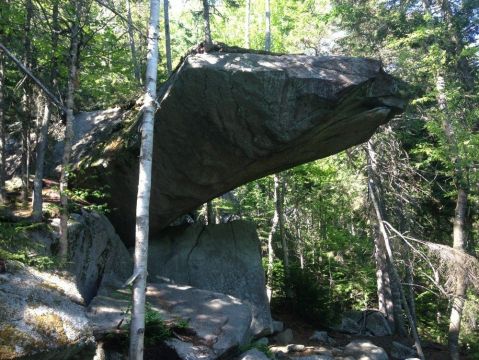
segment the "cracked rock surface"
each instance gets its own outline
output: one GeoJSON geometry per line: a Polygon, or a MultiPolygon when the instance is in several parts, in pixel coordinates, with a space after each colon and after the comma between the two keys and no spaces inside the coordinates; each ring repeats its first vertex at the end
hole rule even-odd
{"type": "Polygon", "coordinates": [[[260,244],[255,224],[244,221],[235,221],[230,223],[206,226],[199,224],[191,226],[170,228],[158,237],[150,240],[148,267],[148,272],[151,279],[155,282],[155,277],[167,278],[178,284],[185,284],[199,288],[231,295],[252,305],[253,315],[251,330],[254,335],[268,334],[272,332],[272,322],[269,304],[266,294],[264,272],[261,261],[260,244]]]}
{"type": "MultiPolygon", "coordinates": [[[[147,301],[152,310],[159,312],[165,321],[177,319],[181,319],[188,322],[188,327],[194,331],[195,339],[192,343],[187,339],[174,338],[166,341],[176,352],[180,358],[185,360],[206,359],[215,359],[240,345],[248,343],[252,336],[250,329],[250,325],[252,317],[250,306],[231,296],[198,289],[187,286],[180,286],[169,284],[148,284],[147,291],[147,301]]],[[[96,337],[101,339],[103,335],[116,331],[118,324],[125,322],[125,312],[129,305],[129,295],[119,292],[108,296],[100,295],[94,298],[88,309],[88,316],[96,337]]]]}

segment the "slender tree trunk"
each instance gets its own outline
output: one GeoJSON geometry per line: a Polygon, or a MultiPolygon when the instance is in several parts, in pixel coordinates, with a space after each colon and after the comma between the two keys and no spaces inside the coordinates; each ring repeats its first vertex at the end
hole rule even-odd
{"type": "MultiPolygon", "coordinates": [[[[455,213],[453,225],[453,247],[458,250],[466,252],[466,215],[468,204],[468,193],[466,183],[461,166],[461,161],[453,126],[449,119],[447,111],[447,100],[445,90],[445,80],[442,74],[438,73],[436,80],[437,99],[439,108],[443,114],[443,130],[448,143],[452,161],[454,165],[454,175],[457,194],[455,213]]],[[[460,359],[459,348],[459,338],[461,326],[461,321],[465,300],[467,288],[465,274],[463,274],[459,268],[457,273],[454,296],[452,300],[452,306],[449,327],[449,347],[451,359],[456,360],[460,359]]]]}
{"type": "Polygon", "coordinates": [[[132,314],[130,332],[130,339],[129,360],[143,360],[143,355],[145,324],[145,295],[147,275],[147,265],[149,222],[149,210],[151,183],[151,175],[153,144],[154,117],[156,110],[156,96],[158,53],[158,32],[160,0],[150,0],[150,14],[147,65],[146,76],[146,87],[143,123],[142,127],[142,137],[136,213],[136,233],[134,261],[134,273],[136,277],[133,284],[132,314]]]}
{"type": "Polygon", "coordinates": [[[80,26],[83,10],[83,0],[78,0],[73,3],[75,10],[75,19],[71,31],[70,59],[66,106],[66,124],[64,140],[64,146],[61,171],[60,180],[60,201],[61,205],[59,255],[63,260],[67,260],[68,250],[68,219],[69,215],[68,206],[68,173],[70,165],[70,160],[73,134],[74,108],[74,101],[75,85],[77,81],[77,70],[80,39],[80,26]]]}
{"type": "MultiPolygon", "coordinates": [[[[368,186],[370,195],[376,215],[382,241],[387,253],[388,265],[390,272],[391,281],[397,284],[398,288],[397,289],[404,310],[408,319],[415,342],[415,347],[420,359],[424,360],[425,359],[417,329],[402,288],[399,276],[395,267],[393,255],[388,235],[384,225],[383,212],[382,208],[378,200],[378,191],[376,183],[376,177],[372,169],[372,166],[368,166],[368,186]]],[[[370,142],[368,142],[368,157],[370,160],[375,158],[374,153],[370,153],[372,146],[370,142]]]]}
{"type": "MultiPolygon", "coordinates": [[[[467,289],[466,276],[462,271],[459,271],[456,278],[456,283],[450,318],[449,329],[449,346],[451,358],[453,360],[457,360],[460,358],[459,349],[459,338],[461,326],[461,319],[465,302],[467,289]]],[[[453,231],[453,248],[465,252],[466,250],[466,232],[465,228],[468,197],[467,191],[459,186],[456,204],[453,231]]]]}
{"type": "Polygon", "coordinates": [[[204,29],[204,33],[205,39],[204,44],[205,50],[206,52],[210,50],[212,46],[212,39],[210,25],[210,17],[209,4],[208,0],[203,0],[203,9],[204,29]]]}
{"type": "Polygon", "coordinates": [[[45,154],[46,150],[48,133],[48,124],[49,124],[51,115],[50,110],[50,106],[47,99],[45,99],[44,104],[44,109],[43,116],[38,139],[38,144],[36,150],[36,169],[34,181],[33,198],[33,202],[32,221],[42,221],[42,210],[43,206],[42,191],[43,188],[42,183],[43,178],[45,154]]]}
{"type": "Polygon", "coordinates": [[[279,214],[277,204],[279,200],[279,183],[277,180],[277,174],[274,177],[274,197],[275,209],[272,221],[272,225],[268,237],[267,245],[268,251],[268,256],[267,279],[267,293],[269,301],[271,301],[273,289],[272,283],[273,271],[274,254],[273,243],[273,239],[276,232],[278,228],[279,222],[279,214]]]}
{"type": "Polygon", "coordinates": [[[130,0],[127,0],[127,17],[128,31],[130,48],[131,50],[132,62],[134,70],[134,75],[136,80],[138,84],[141,84],[141,74],[139,64],[137,58],[137,53],[135,43],[133,28],[132,18],[131,11],[130,0]]]}
{"type": "Polygon", "coordinates": [[[216,223],[216,220],[215,213],[213,205],[212,200],[211,200],[206,203],[207,213],[207,223],[208,225],[212,225],[216,223]]]}
{"type": "Polygon", "coordinates": [[[4,105],[4,93],[5,83],[4,70],[3,53],[0,52],[0,206],[6,204],[6,197],[5,184],[6,176],[5,171],[6,167],[5,148],[5,128],[4,105]]]}
{"type": "Polygon", "coordinates": [[[246,11],[245,30],[245,46],[248,50],[250,47],[250,34],[251,14],[251,0],[246,0],[246,11]]]}
{"type": "Polygon", "coordinates": [[[172,62],[171,47],[170,30],[169,9],[169,0],[164,0],[164,18],[165,40],[165,48],[168,74],[171,75],[172,71],[172,62]]]}
{"type": "Polygon", "coordinates": [[[266,24],[265,31],[265,51],[271,51],[271,15],[270,4],[270,0],[266,0],[265,5],[266,9],[265,10],[265,26],[266,24]]]}
{"type": "Polygon", "coordinates": [[[282,246],[283,254],[283,262],[285,274],[285,282],[286,294],[289,299],[292,295],[289,285],[290,272],[289,261],[289,250],[288,245],[286,240],[284,222],[284,202],[285,186],[284,179],[280,176],[282,175],[274,174],[275,187],[275,191],[278,191],[278,196],[276,196],[276,211],[278,215],[279,232],[282,246]]]}
{"type": "Polygon", "coordinates": [[[390,278],[387,263],[387,257],[386,250],[384,246],[384,241],[382,238],[378,228],[376,228],[374,236],[375,250],[376,274],[377,284],[378,306],[379,311],[384,315],[393,331],[395,331],[396,325],[394,319],[394,310],[393,312],[394,305],[391,288],[390,278]]]}
{"type": "MultiPolygon", "coordinates": [[[[42,196],[43,184],[42,185],[44,169],[45,156],[48,140],[48,130],[51,117],[51,110],[49,100],[45,95],[45,102],[43,116],[38,141],[36,153],[36,165],[33,194],[33,202],[32,221],[42,221],[42,216],[43,200],[42,196]]],[[[52,21],[52,32],[51,36],[52,48],[50,64],[50,77],[49,82],[52,89],[57,88],[57,76],[58,72],[57,65],[58,63],[57,52],[60,28],[59,30],[58,12],[59,8],[58,4],[58,0],[53,0],[52,21]]]]}
{"type": "MultiPolygon", "coordinates": [[[[23,205],[27,205],[29,193],[29,184],[30,146],[30,134],[31,112],[32,90],[30,82],[26,81],[24,84],[24,93],[22,103],[23,110],[22,133],[22,146],[21,167],[22,189],[21,196],[23,205]]],[[[31,0],[25,0],[25,4],[26,16],[24,26],[24,67],[31,68],[32,63],[31,32],[31,23],[33,11],[33,5],[31,0]]]]}

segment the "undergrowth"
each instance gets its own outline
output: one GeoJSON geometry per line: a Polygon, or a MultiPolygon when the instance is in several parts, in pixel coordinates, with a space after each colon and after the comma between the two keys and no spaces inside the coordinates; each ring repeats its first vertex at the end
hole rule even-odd
{"type": "Polygon", "coordinates": [[[38,242],[31,241],[29,234],[36,231],[50,232],[51,230],[47,224],[43,223],[38,223],[18,222],[14,223],[0,222],[0,258],[7,260],[13,260],[18,261],[26,265],[42,270],[55,268],[57,264],[56,258],[44,254],[49,254],[49,249],[45,249],[44,245],[38,242]]]}

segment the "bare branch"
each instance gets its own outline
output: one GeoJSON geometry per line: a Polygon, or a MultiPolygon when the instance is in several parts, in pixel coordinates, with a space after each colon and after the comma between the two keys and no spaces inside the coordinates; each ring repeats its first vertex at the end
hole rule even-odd
{"type": "Polygon", "coordinates": [[[0,42],[0,49],[10,58],[21,71],[27,76],[45,93],[52,103],[58,107],[63,113],[66,113],[66,109],[63,104],[44,84],[36,77],[32,74],[31,70],[26,67],[0,42]]]}

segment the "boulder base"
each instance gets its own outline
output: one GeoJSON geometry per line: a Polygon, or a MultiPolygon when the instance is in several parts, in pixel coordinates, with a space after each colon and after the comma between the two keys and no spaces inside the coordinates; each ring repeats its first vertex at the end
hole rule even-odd
{"type": "Polygon", "coordinates": [[[236,221],[230,223],[206,226],[198,224],[191,226],[170,228],[158,238],[150,241],[148,265],[148,272],[153,282],[156,277],[172,279],[175,283],[188,285],[198,288],[231,295],[252,305],[253,311],[252,331],[255,336],[272,333],[272,322],[268,300],[266,294],[264,272],[261,261],[260,245],[254,224],[242,221],[236,221]]]}

